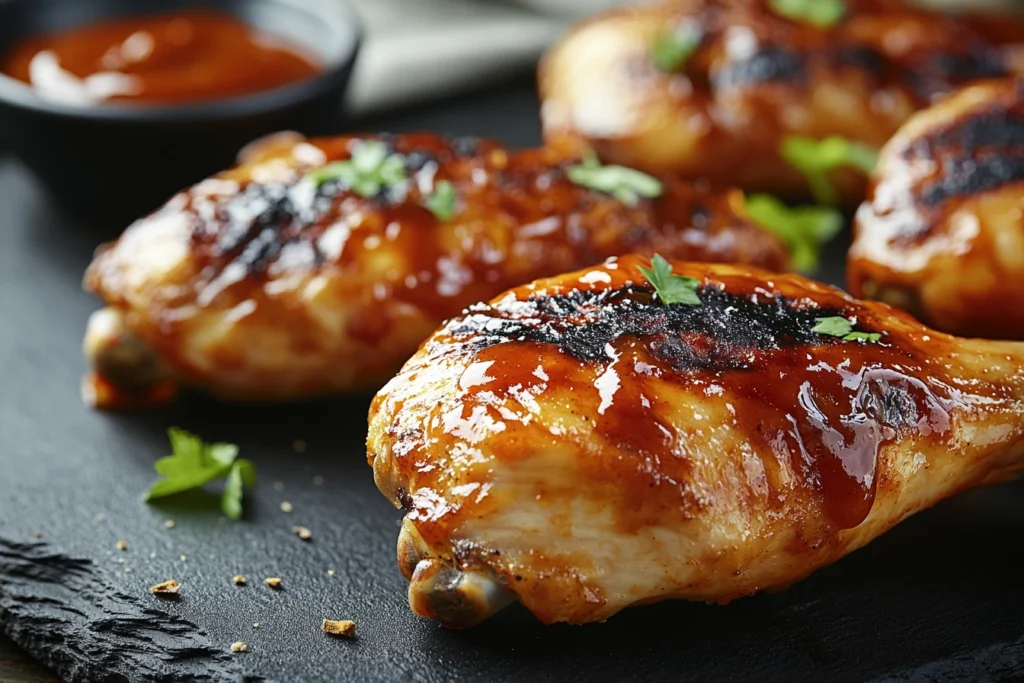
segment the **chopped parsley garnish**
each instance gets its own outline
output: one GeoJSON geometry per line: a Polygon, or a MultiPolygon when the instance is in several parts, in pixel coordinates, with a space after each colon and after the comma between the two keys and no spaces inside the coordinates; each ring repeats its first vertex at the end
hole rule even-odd
{"type": "Polygon", "coordinates": [[[318,186],[329,181],[339,181],[342,185],[367,198],[375,197],[382,189],[395,187],[405,181],[407,177],[404,158],[398,154],[388,154],[388,148],[383,142],[374,140],[360,142],[354,145],[350,159],[331,163],[310,172],[305,176],[318,186]]]}
{"type": "Polygon", "coordinates": [[[869,343],[873,343],[879,341],[882,335],[879,333],[871,333],[860,331],[855,331],[851,322],[846,317],[838,316],[832,316],[817,319],[812,331],[821,334],[840,338],[846,341],[863,341],[869,343]]]}
{"type": "Polygon", "coordinates": [[[698,307],[702,303],[697,293],[700,283],[698,279],[673,274],[671,264],[659,254],[655,254],[651,261],[651,269],[640,267],[639,269],[654,288],[658,299],[667,304],[684,304],[698,307]]]}
{"type": "Polygon", "coordinates": [[[454,215],[456,211],[457,195],[454,184],[449,181],[440,181],[435,184],[434,191],[424,199],[424,206],[430,210],[439,220],[444,221],[450,220],[454,215]]]}
{"type": "Polygon", "coordinates": [[[635,206],[641,197],[650,198],[659,197],[663,191],[663,184],[654,177],[631,168],[615,165],[602,165],[595,155],[591,154],[585,157],[580,164],[568,167],[566,172],[569,179],[573,183],[590,189],[607,193],[629,206],[635,206]]]}
{"type": "Polygon", "coordinates": [[[803,174],[806,178],[817,201],[823,204],[836,204],[839,200],[838,194],[827,175],[840,167],[851,167],[868,174],[873,170],[877,162],[878,154],[877,150],[864,144],[833,136],[820,140],[799,136],[788,136],[783,140],[780,151],[782,158],[803,174]]]}
{"type": "Polygon", "coordinates": [[[252,488],[256,483],[255,468],[250,461],[237,458],[239,448],[233,444],[221,443],[207,444],[199,437],[179,428],[169,428],[168,435],[173,453],[156,461],[154,468],[163,478],[154,483],[144,497],[147,502],[201,487],[210,482],[226,477],[226,484],[221,499],[221,508],[228,517],[236,520],[241,518],[243,490],[247,487],[252,488]]]}
{"type": "Polygon", "coordinates": [[[820,27],[826,27],[834,25],[844,17],[847,10],[846,3],[842,0],[770,0],[769,5],[774,12],[786,18],[820,27]]]}
{"type": "Polygon", "coordinates": [[[817,268],[820,258],[820,251],[822,246],[839,234],[843,226],[843,215],[832,207],[812,206],[790,207],[771,195],[755,194],[746,198],[746,209],[751,218],[761,226],[779,236],[790,251],[794,266],[801,271],[812,271],[817,268]]]}
{"type": "Polygon", "coordinates": [[[702,35],[699,25],[694,22],[686,22],[672,29],[659,33],[651,47],[651,58],[653,63],[659,70],[670,73],[679,70],[697,49],[701,43],[702,35]]]}

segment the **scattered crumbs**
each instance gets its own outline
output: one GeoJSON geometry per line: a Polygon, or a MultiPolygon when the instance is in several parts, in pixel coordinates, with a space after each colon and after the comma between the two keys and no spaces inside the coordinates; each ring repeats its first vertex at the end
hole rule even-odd
{"type": "Polygon", "coordinates": [[[273,486],[276,492],[277,491],[283,491],[285,487],[283,482],[279,481],[275,481],[273,486]]]}
{"type": "Polygon", "coordinates": [[[315,475],[317,476],[314,476],[313,481],[314,485],[319,486],[323,485],[325,481],[323,476],[319,475],[315,475]]]}
{"type": "Polygon", "coordinates": [[[350,637],[354,636],[356,628],[356,622],[349,620],[330,620],[325,618],[322,622],[322,631],[330,635],[337,636],[350,637]]]}
{"type": "Polygon", "coordinates": [[[270,587],[276,589],[280,588],[282,580],[277,577],[270,577],[265,579],[265,583],[270,587]]]}
{"type": "Polygon", "coordinates": [[[333,569],[329,569],[327,573],[328,573],[328,575],[332,577],[335,576],[335,570],[333,569]]]}
{"type": "Polygon", "coordinates": [[[187,556],[183,554],[183,555],[180,556],[180,561],[185,562],[187,561],[187,556]]]}
{"type": "Polygon", "coordinates": [[[253,629],[257,629],[260,627],[260,623],[258,622],[253,623],[253,629]]]}
{"type": "Polygon", "coordinates": [[[37,530],[32,532],[33,537],[37,539],[40,539],[42,535],[40,531],[37,530]]]}
{"type": "Polygon", "coordinates": [[[132,572],[132,568],[127,566],[124,568],[124,572],[126,573],[130,573],[132,572]]]}
{"type": "Polygon", "coordinates": [[[97,513],[95,516],[95,521],[99,522],[104,521],[105,517],[104,513],[97,513]]]}
{"type": "Polygon", "coordinates": [[[247,579],[241,575],[237,575],[232,578],[233,583],[236,585],[243,586],[247,584],[247,579]]]}
{"type": "Polygon", "coordinates": [[[231,646],[231,652],[233,653],[248,652],[248,647],[246,643],[242,641],[235,641],[231,646]]]}
{"type": "Polygon", "coordinates": [[[303,440],[295,440],[293,443],[293,450],[297,453],[302,453],[306,451],[307,447],[307,443],[303,440]]]}
{"type": "Polygon", "coordinates": [[[155,594],[170,595],[178,595],[180,588],[180,586],[176,580],[170,578],[170,580],[160,583],[151,587],[151,592],[155,594]]]}
{"type": "Polygon", "coordinates": [[[128,546],[127,547],[127,543],[123,540],[117,540],[116,545],[117,549],[121,551],[126,551],[128,546]]]}
{"type": "Polygon", "coordinates": [[[281,511],[285,513],[291,513],[294,508],[292,504],[288,501],[283,501],[280,505],[281,511]]]}
{"type": "Polygon", "coordinates": [[[156,552],[154,551],[150,553],[149,558],[151,559],[155,559],[156,557],[156,552]]]}
{"type": "Polygon", "coordinates": [[[165,528],[170,529],[174,528],[176,525],[175,521],[170,519],[166,519],[164,523],[165,528]]]}
{"type": "Polygon", "coordinates": [[[312,533],[308,528],[301,526],[293,526],[293,531],[301,540],[306,541],[310,540],[312,537],[312,533]]]}

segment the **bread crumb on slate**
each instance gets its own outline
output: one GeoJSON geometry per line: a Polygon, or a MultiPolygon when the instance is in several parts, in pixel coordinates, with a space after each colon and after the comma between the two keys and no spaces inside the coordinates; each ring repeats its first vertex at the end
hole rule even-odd
{"type": "Polygon", "coordinates": [[[151,592],[155,594],[171,594],[175,595],[179,593],[180,586],[176,580],[171,579],[151,587],[151,592]]]}
{"type": "Polygon", "coordinates": [[[40,539],[42,535],[40,531],[37,530],[32,532],[33,537],[37,539],[40,539]]]}
{"type": "Polygon", "coordinates": [[[180,561],[185,562],[187,561],[187,556],[183,554],[184,555],[180,555],[180,561]]]}
{"type": "Polygon", "coordinates": [[[169,520],[165,520],[164,524],[165,528],[170,529],[175,528],[176,524],[174,520],[168,519],[169,520]]]}
{"type": "Polygon", "coordinates": [[[310,540],[312,537],[312,533],[308,528],[301,526],[293,526],[293,531],[301,540],[306,541],[310,540]]]}
{"type": "Polygon", "coordinates": [[[283,501],[280,505],[281,511],[285,513],[291,513],[294,509],[292,504],[288,501],[283,501]]]}
{"type": "Polygon", "coordinates": [[[270,587],[275,589],[280,588],[282,580],[277,577],[270,577],[265,579],[265,583],[270,587]]]}
{"type": "Polygon", "coordinates": [[[117,549],[121,551],[126,551],[127,549],[127,543],[123,540],[117,540],[116,545],[117,549]]]}
{"type": "Polygon", "coordinates": [[[105,517],[104,513],[97,513],[95,516],[95,521],[100,522],[100,521],[104,521],[105,517]]]}
{"type": "Polygon", "coordinates": [[[232,578],[233,583],[236,585],[243,586],[247,584],[247,579],[241,575],[237,575],[232,578]]]}
{"type": "Polygon", "coordinates": [[[260,627],[260,623],[259,622],[255,622],[254,624],[253,622],[253,628],[256,629],[260,627]]]}
{"type": "Polygon", "coordinates": [[[313,481],[314,485],[319,486],[323,485],[325,481],[324,477],[320,475],[316,475],[315,477],[314,475],[313,481]]]}
{"type": "Polygon", "coordinates": [[[333,569],[329,569],[327,573],[328,573],[329,576],[335,576],[335,570],[333,569]]]}
{"type": "Polygon", "coordinates": [[[297,453],[301,453],[306,451],[307,447],[307,443],[303,440],[295,440],[293,443],[293,450],[297,453]]]}
{"type": "Polygon", "coordinates": [[[248,648],[247,644],[241,641],[235,641],[231,646],[231,652],[236,653],[243,652],[247,652],[248,648]]]}
{"type": "Polygon", "coordinates": [[[330,635],[337,636],[350,637],[354,636],[356,628],[356,622],[349,620],[331,620],[324,618],[322,622],[322,631],[330,635]]]}

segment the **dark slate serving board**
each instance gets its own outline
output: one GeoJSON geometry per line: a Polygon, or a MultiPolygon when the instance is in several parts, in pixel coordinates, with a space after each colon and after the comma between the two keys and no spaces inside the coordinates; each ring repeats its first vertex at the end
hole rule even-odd
{"type": "MultiPolygon", "coordinates": [[[[80,276],[96,244],[121,226],[88,227],[58,213],[16,161],[1,159],[0,172],[0,630],[70,681],[200,681],[489,680],[493,681],[744,680],[1001,680],[1024,676],[1024,596],[1019,547],[1024,537],[1024,485],[1013,484],[967,493],[907,522],[865,549],[783,593],[745,599],[726,607],[671,603],[628,610],[602,625],[543,627],[519,607],[474,630],[452,633],[410,614],[393,555],[399,515],[376,491],[363,452],[367,396],[300,405],[237,407],[192,397],[167,410],[114,416],[90,411],[79,401],[80,333],[96,303],[79,289],[80,276]],[[214,496],[154,508],[138,500],[153,478],[152,462],[167,451],[165,429],[177,424],[211,439],[237,442],[262,475],[242,524],[221,519],[214,496]],[[331,640],[319,631],[322,617],[355,619],[359,626],[355,641],[331,640]],[[162,601],[147,592],[150,585],[172,577],[183,584],[180,600],[162,601]],[[315,538],[306,544],[291,533],[296,524],[310,527],[315,538]],[[276,593],[261,583],[268,576],[282,577],[284,589],[276,593]],[[249,652],[232,656],[228,646],[238,639],[249,644],[249,652]],[[234,587],[232,575],[247,575],[248,587],[234,587]],[[295,439],[307,441],[308,451],[293,452],[295,439]],[[285,499],[295,506],[291,515],[279,511],[285,499]]],[[[511,88],[358,125],[365,129],[407,130],[420,128],[497,137],[515,146],[537,143],[536,101],[528,81],[511,88]]],[[[822,277],[838,283],[846,236],[831,247],[822,277]]]]}

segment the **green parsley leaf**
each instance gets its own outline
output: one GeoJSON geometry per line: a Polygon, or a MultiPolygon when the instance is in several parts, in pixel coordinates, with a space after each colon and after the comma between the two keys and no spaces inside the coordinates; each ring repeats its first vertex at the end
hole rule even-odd
{"type": "Polygon", "coordinates": [[[659,70],[671,73],[680,69],[701,44],[702,34],[699,25],[694,22],[686,22],[670,30],[659,33],[651,47],[651,58],[653,63],[659,70]]]}
{"type": "Polygon", "coordinates": [[[882,337],[881,333],[871,333],[853,330],[853,325],[847,317],[837,316],[832,316],[817,319],[812,331],[821,334],[841,338],[845,341],[863,341],[869,343],[873,343],[879,341],[882,337]]]}
{"type": "Polygon", "coordinates": [[[375,140],[361,141],[353,148],[351,159],[334,162],[309,172],[305,177],[318,186],[326,182],[336,180],[342,185],[367,198],[375,197],[382,189],[395,187],[405,181],[407,176],[404,157],[397,154],[388,155],[387,148],[383,142],[375,140]]]}
{"type": "Polygon", "coordinates": [[[227,476],[227,481],[222,499],[222,508],[231,519],[239,519],[241,515],[241,503],[244,487],[254,487],[256,479],[254,466],[247,460],[237,458],[238,450],[237,445],[222,443],[206,444],[197,436],[179,428],[170,428],[168,434],[172,449],[172,455],[161,458],[154,465],[155,471],[163,478],[154,483],[144,497],[147,502],[201,487],[210,482],[227,476]]]}
{"type": "Polygon", "coordinates": [[[456,212],[457,194],[453,183],[449,181],[440,181],[435,184],[433,193],[426,198],[424,204],[439,220],[444,221],[450,220],[456,212]]]}
{"type": "Polygon", "coordinates": [[[847,10],[846,3],[842,0],[770,0],[769,4],[772,10],[780,15],[793,20],[808,23],[818,27],[826,27],[836,24],[845,16],[847,10]]]}
{"type": "Polygon", "coordinates": [[[838,194],[827,175],[837,169],[845,166],[854,168],[868,175],[874,169],[878,158],[877,150],[867,145],[834,136],[819,140],[801,136],[787,136],[782,142],[780,153],[784,160],[802,173],[807,179],[816,200],[823,204],[836,204],[839,200],[838,194]]]}
{"type": "Polygon", "coordinates": [[[566,173],[570,181],[580,186],[610,194],[618,200],[630,206],[636,205],[640,197],[651,198],[659,197],[663,191],[663,184],[654,177],[631,168],[615,165],[602,165],[595,155],[589,154],[580,164],[568,167],[566,173]]]}
{"type": "Polygon", "coordinates": [[[684,304],[698,307],[702,303],[697,293],[700,283],[698,279],[672,274],[672,267],[665,258],[656,253],[651,259],[651,269],[640,267],[639,269],[655,289],[657,297],[665,304],[684,304]]]}
{"type": "Polygon", "coordinates": [[[746,211],[754,221],[766,229],[778,235],[786,245],[792,255],[794,267],[802,271],[812,271],[818,267],[821,247],[835,237],[842,229],[844,221],[842,214],[832,207],[810,206],[790,207],[771,195],[754,194],[746,198],[746,211]]]}

